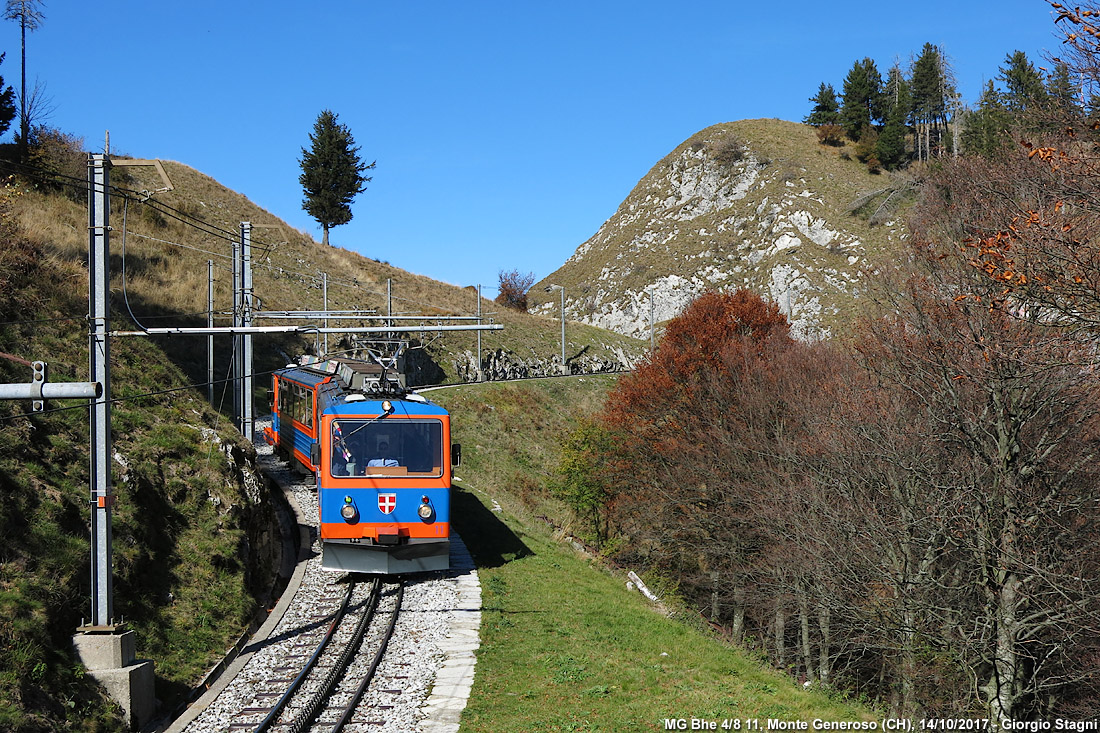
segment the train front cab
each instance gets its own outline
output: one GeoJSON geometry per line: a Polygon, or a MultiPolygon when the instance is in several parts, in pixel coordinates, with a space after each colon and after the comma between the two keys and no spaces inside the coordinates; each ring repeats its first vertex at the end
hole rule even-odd
{"type": "Polygon", "coordinates": [[[450,493],[453,467],[458,461],[459,447],[451,448],[449,416],[444,409],[428,402],[409,399],[380,400],[351,398],[329,408],[322,417],[319,443],[317,448],[319,517],[324,569],[389,574],[448,569],[449,565],[450,493]]]}

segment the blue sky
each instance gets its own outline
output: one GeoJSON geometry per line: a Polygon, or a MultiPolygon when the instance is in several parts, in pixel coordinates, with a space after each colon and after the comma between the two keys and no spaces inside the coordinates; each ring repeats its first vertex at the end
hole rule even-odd
{"type": "MultiPolygon", "coordinates": [[[[905,67],[926,41],[942,46],[953,64],[965,102],[973,102],[1010,52],[1023,49],[1036,64],[1059,47],[1049,5],[1041,0],[963,3],[931,0],[920,3],[779,3],[564,0],[545,2],[424,1],[415,3],[365,1],[47,0],[43,27],[28,36],[28,85],[37,77],[55,108],[47,124],[84,138],[86,148],[100,152],[108,129],[113,152],[179,161],[206,173],[320,241],[320,228],[301,208],[298,161],[319,111],[328,107],[351,129],[365,161],[378,160],[369,189],[354,201],[352,223],[331,230],[332,243],[420,274],[462,286],[480,283],[492,298],[501,268],[548,276],[597,230],[650,167],[696,131],[720,122],[767,117],[801,121],[822,80],[838,89],[854,61],[869,55],[883,73],[897,60],[905,67]]],[[[16,21],[0,22],[0,49],[8,52],[0,74],[18,88],[19,30],[16,21]]]]}

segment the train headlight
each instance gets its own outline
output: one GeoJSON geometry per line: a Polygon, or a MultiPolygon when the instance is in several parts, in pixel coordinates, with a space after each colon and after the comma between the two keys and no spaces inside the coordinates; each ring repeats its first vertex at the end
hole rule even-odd
{"type": "Polygon", "coordinates": [[[430,504],[428,497],[424,496],[422,499],[422,503],[418,508],[417,512],[421,519],[426,521],[432,518],[434,514],[434,510],[430,504]]]}
{"type": "Polygon", "coordinates": [[[357,508],[355,507],[351,496],[344,496],[344,505],[340,508],[340,513],[342,517],[346,522],[351,523],[357,521],[359,514],[357,508]]]}

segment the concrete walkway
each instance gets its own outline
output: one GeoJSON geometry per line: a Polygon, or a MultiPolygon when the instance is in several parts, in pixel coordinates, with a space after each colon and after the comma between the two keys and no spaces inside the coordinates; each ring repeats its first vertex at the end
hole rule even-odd
{"type": "Polygon", "coordinates": [[[481,589],[476,567],[464,544],[457,535],[452,535],[451,550],[451,566],[457,577],[459,600],[452,614],[450,633],[440,644],[446,656],[436,674],[429,698],[421,709],[427,717],[420,724],[421,733],[456,733],[459,729],[459,720],[469,698],[474,678],[476,659],[475,655],[480,643],[479,633],[481,618],[481,589]]]}

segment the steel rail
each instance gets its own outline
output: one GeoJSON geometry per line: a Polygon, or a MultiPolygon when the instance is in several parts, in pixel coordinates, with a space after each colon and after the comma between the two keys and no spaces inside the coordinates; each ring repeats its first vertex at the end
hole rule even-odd
{"type": "Polygon", "coordinates": [[[325,635],[315,651],[296,678],[292,682],[284,693],[254,730],[254,733],[263,733],[271,729],[299,687],[316,665],[343,618],[355,587],[355,581],[350,581],[345,597],[325,635]]]}
{"type": "Polygon", "coordinates": [[[352,637],[345,646],[318,689],[289,726],[291,733],[301,733],[312,725],[321,711],[324,703],[331,695],[339,681],[345,673],[352,659],[361,645],[366,631],[375,614],[381,595],[381,579],[375,578],[372,586],[371,595],[367,603],[367,607],[359,619],[352,637]]]}
{"type": "Polygon", "coordinates": [[[392,637],[403,599],[404,582],[399,580],[395,603],[387,628],[369,668],[344,709],[341,715],[330,729],[330,733],[339,733],[350,720],[362,697],[373,678],[378,667],[383,657],[389,641],[392,637]]]}

